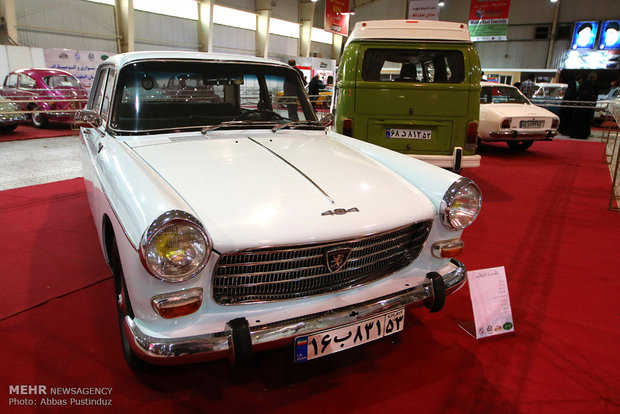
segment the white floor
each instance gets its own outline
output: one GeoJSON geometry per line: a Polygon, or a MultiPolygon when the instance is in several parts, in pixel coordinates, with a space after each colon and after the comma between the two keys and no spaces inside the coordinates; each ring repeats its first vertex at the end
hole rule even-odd
{"type": "Polygon", "coordinates": [[[0,142],[0,190],[22,187],[74,178],[82,176],[82,168],[80,154],[80,145],[78,136],[61,137],[14,141],[0,142]]]}

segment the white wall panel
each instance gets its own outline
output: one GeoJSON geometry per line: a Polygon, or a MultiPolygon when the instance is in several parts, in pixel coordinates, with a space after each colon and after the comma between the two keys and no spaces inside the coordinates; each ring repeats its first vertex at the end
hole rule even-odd
{"type": "Polygon", "coordinates": [[[316,57],[329,58],[331,58],[332,49],[332,45],[323,43],[313,42],[311,44],[310,53],[311,57],[316,55],[316,57]]]}
{"type": "Polygon", "coordinates": [[[214,24],[213,27],[213,48],[214,52],[239,54],[255,56],[256,52],[255,41],[255,32],[251,30],[242,29],[226,26],[214,24]]]}
{"type": "Polygon", "coordinates": [[[546,60],[548,48],[548,41],[514,41],[512,42],[479,42],[475,44],[483,67],[502,68],[544,68],[546,60]]]}
{"type": "Polygon", "coordinates": [[[197,37],[197,24],[195,20],[181,18],[135,10],[134,14],[135,18],[135,44],[136,50],[198,50],[197,37]]]}
{"type": "Polygon", "coordinates": [[[59,47],[86,50],[98,50],[116,53],[114,6],[77,0],[19,0],[15,2],[18,33],[18,41],[20,45],[46,48],[59,47]]]}
{"type": "Polygon", "coordinates": [[[294,57],[298,55],[298,39],[294,38],[271,34],[270,33],[269,40],[269,57],[277,58],[282,57],[294,57]]]}

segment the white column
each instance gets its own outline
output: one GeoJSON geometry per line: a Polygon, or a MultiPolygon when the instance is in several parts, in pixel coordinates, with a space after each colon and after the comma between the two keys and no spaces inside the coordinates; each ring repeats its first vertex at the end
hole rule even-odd
{"type": "Polygon", "coordinates": [[[208,52],[212,52],[213,34],[212,36],[213,20],[213,14],[214,0],[198,0],[198,35],[199,51],[208,52]]]}
{"type": "Polygon", "coordinates": [[[117,31],[120,38],[120,53],[135,51],[135,25],[133,0],[116,0],[117,31]]]}

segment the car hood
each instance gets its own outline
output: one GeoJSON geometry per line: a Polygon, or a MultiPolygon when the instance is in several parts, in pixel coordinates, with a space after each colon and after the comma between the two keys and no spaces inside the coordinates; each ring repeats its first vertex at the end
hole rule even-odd
{"type": "Polygon", "coordinates": [[[433,206],[426,196],[391,170],[321,132],[302,131],[285,131],[261,134],[254,131],[228,133],[211,136],[207,139],[201,136],[168,137],[149,144],[127,142],[191,207],[205,226],[217,251],[224,253],[235,250],[280,245],[336,240],[384,231],[414,222],[433,218],[435,213],[433,206]],[[335,214],[337,209],[348,210],[347,214],[335,214]]]}
{"type": "Polygon", "coordinates": [[[509,117],[513,118],[522,117],[556,117],[553,113],[541,107],[535,105],[517,104],[512,104],[506,103],[504,104],[484,104],[480,105],[481,114],[485,113],[489,114],[494,113],[501,117],[509,117]]]}

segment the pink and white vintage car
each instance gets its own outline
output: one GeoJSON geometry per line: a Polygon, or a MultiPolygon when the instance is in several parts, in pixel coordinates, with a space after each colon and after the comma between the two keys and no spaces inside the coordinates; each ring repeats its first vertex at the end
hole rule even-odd
{"type": "Polygon", "coordinates": [[[30,68],[26,69],[20,69],[10,72],[6,77],[0,93],[6,98],[16,103],[21,111],[28,111],[28,115],[36,128],[45,128],[49,122],[73,122],[77,111],[85,106],[88,95],[88,91],[76,77],[70,73],[60,69],[42,68],[30,68]]]}

